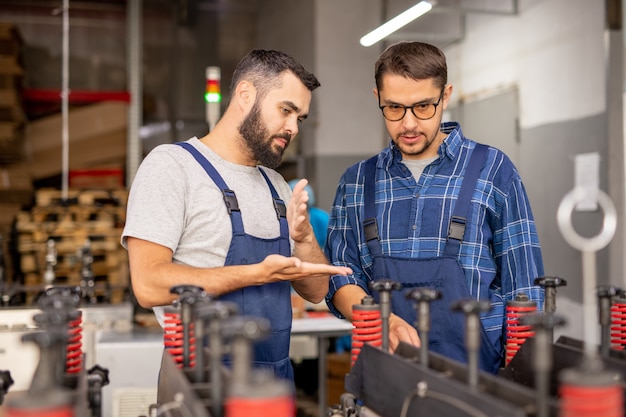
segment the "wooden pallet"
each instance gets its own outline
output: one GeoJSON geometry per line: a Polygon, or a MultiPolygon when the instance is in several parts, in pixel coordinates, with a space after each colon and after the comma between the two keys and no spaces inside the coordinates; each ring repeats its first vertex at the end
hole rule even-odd
{"type": "Polygon", "coordinates": [[[109,190],[85,190],[69,189],[64,199],[62,191],[55,189],[41,189],[36,192],[36,205],[42,207],[79,205],[97,207],[125,207],[128,199],[128,191],[119,189],[109,190]]]}
{"type": "MultiPolygon", "coordinates": [[[[93,259],[92,266],[93,273],[96,275],[106,275],[124,268],[128,260],[127,253],[123,248],[118,250],[111,251],[105,250],[99,250],[95,248],[92,255],[93,259]]],[[[57,249],[57,257],[56,264],[54,269],[57,274],[63,275],[67,275],[72,272],[79,271],[82,265],[82,259],[80,254],[77,250],[71,251],[65,251],[57,249]]],[[[46,269],[46,249],[42,249],[37,251],[22,252],[20,258],[20,265],[22,273],[35,273],[42,274],[46,269]]]]}
{"type": "Polygon", "coordinates": [[[39,231],[43,231],[47,234],[57,234],[63,236],[72,235],[81,231],[91,234],[98,235],[98,234],[105,235],[112,229],[119,228],[123,226],[125,219],[125,209],[121,208],[88,209],[76,206],[74,207],[56,207],[49,209],[42,209],[38,207],[34,207],[31,211],[25,212],[20,212],[17,216],[17,227],[22,232],[30,232],[35,233],[39,231]]]}
{"type": "Polygon", "coordinates": [[[120,241],[125,219],[125,206],[128,193],[124,190],[107,191],[103,190],[69,190],[64,197],[60,190],[45,189],[36,191],[36,205],[29,210],[20,211],[16,216],[17,250],[20,256],[20,269],[24,278],[24,287],[36,290],[44,286],[44,278],[49,241],[53,241],[56,254],[56,262],[54,266],[55,285],[80,285],[83,265],[82,250],[88,241],[92,258],[91,271],[97,286],[97,294],[111,297],[110,302],[123,302],[129,287],[128,256],[120,241]]]}
{"type": "Polygon", "coordinates": [[[57,247],[57,251],[64,253],[77,251],[85,244],[88,239],[91,242],[92,250],[107,250],[112,251],[120,248],[120,240],[122,228],[114,226],[112,222],[97,221],[93,222],[80,222],[81,227],[76,227],[71,223],[67,223],[43,222],[39,228],[33,228],[38,224],[33,222],[21,223],[18,215],[18,219],[16,225],[19,235],[18,252],[45,251],[47,242],[50,239],[54,240],[57,247]]]}

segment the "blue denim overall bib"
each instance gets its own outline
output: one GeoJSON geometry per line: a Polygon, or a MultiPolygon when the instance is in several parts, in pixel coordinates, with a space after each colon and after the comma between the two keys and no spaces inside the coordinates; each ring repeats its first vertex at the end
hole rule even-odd
{"type": "MultiPolygon", "coordinates": [[[[272,368],[277,377],[293,380],[293,369],[289,356],[289,350],[292,319],[291,294],[291,284],[285,281],[247,287],[219,296],[220,300],[231,301],[238,305],[240,315],[267,318],[271,325],[271,330],[265,339],[255,342],[252,367],[272,368]]],[[[269,254],[278,254],[289,257],[291,253],[285,203],[279,198],[278,194],[263,170],[259,168],[271,191],[280,227],[280,237],[269,239],[259,238],[245,233],[241,215],[235,194],[226,184],[220,175],[205,157],[188,142],[176,142],[192,154],[223,193],[225,203],[231,219],[232,239],[225,262],[225,266],[254,264],[263,261],[269,254]]]]}
{"type": "MultiPolygon", "coordinates": [[[[481,144],[477,144],[470,158],[451,220],[443,255],[439,257],[416,259],[383,255],[378,234],[375,200],[375,178],[377,157],[370,158],[365,164],[364,205],[364,229],[368,247],[373,259],[372,274],[374,280],[385,278],[400,282],[405,290],[420,287],[426,287],[438,290],[443,297],[430,303],[430,312],[432,324],[429,334],[429,349],[453,359],[467,364],[467,351],[465,345],[465,316],[459,312],[453,312],[450,307],[455,301],[470,298],[465,275],[458,260],[458,253],[470,212],[469,208],[472,194],[486,155],[487,147],[481,144]]],[[[492,345],[484,329],[481,325],[481,343],[479,366],[487,372],[496,373],[500,366],[501,356],[492,345]]],[[[392,312],[399,316],[409,323],[415,325],[416,321],[416,311],[413,300],[409,300],[402,294],[392,294],[392,312]]],[[[373,295],[378,303],[378,294],[373,295]]]]}

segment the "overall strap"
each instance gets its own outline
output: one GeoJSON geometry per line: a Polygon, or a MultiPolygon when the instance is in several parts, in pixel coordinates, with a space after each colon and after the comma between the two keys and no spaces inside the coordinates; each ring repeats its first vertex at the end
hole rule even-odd
{"type": "Polygon", "coordinates": [[[363,192],[364,204],[364,219],[363,224],[365,239],[372,256],[381,255],[382,251],[380,243],[376,218],[375,195],[376,191],[375,187],[376,165],[378,154],[366,160],[363,165],[364,175],[364,188],[363,192]]]}
{"type": "Polygon", "coordinates": [[[225,204],[231,219],[233,234],[244,234],[243,222],[242,221],[241,214],[236,196],[233,190],[230,190],[222,178],[213,166],[197,149],[187,142],[176,142],[175,144],[180,146],[189,151],[196,160],[204,169],[220,190],[221,190],[225,204]]]}
{"type": "Polygon", "coordinates": [[[274,207],[280,224],[280,232],[281,236],[289,236],[288,224],[286,216],[286,206],[283,200],[279,198],[279,196],[275,188],[269,179],[266,173],[259,166],[259,170],[265,179],[270,189],[272,195],[274,207]]]}
{"type": "Polygon", "coordinates": [[[476,185],[480,171],[482,168],[487,155],[488,147],[487,145],[477,143],[470,157],[461,187],[449,225],[448,235],[444,251],[444,255],[457,257],[460,245],[464,237],[467,220],[470,214],[470,206],[472,195],[476,185]]]}

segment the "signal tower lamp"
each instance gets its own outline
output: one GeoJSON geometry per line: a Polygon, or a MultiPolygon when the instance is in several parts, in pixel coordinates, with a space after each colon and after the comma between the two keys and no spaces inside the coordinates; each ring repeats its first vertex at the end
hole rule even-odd
{"type": "Polygon", "coordinates": [[[206,106],[206,120],[209,126],[210,131],[212,131],[220,116],[221,95],[220,88],[221,73],[219,67],[215,66],[210,66],[206,68],[206,82],[205,97],[204,95],[206,106]]]}

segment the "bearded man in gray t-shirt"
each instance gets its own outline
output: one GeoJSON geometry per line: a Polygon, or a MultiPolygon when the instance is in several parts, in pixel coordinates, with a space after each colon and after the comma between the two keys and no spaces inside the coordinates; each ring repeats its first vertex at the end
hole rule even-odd
{"type": "Polygon", "coordinates": [[[158,146],[149,153],[137,171],[130,192],[122,244],[128,249],[132,287],[139,304],[154,311],[163,326],[163,307],[171,304],[175,298],[169,289],[180,284],[200,286],[209,294],[237,304],[241,314],[264,317],[271,322],[270,338],[255,345],[254,364],[273,369],[277,376],[293,379],[293,371],[288,355],[291,324],[291,288],[311,303],[320,303],[327,294],[329,275],[345,275],[351,272],[348,268],[329,266],[315,238],[307,213],[306,180],[300,181],[293,190],[274,169],[280,164],[283,152],[298,132],[298,126],[307,116],[313,90],[319,86],[317,79],[290,56],[277,51],[253,50],[237,65],[232,80],[229,105],[213,130],[200,139],[194,137],[184,142],[158,146]]]}

